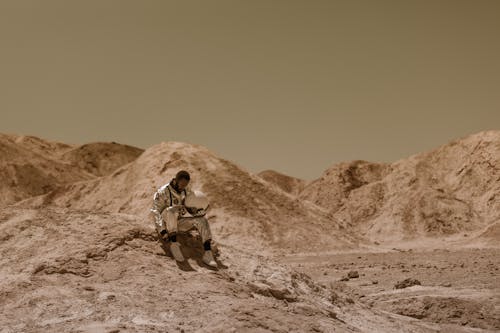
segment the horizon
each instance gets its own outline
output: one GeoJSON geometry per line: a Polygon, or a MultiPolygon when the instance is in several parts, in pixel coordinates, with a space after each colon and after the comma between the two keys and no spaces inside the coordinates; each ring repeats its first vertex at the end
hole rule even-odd
{"type": "Polygon", "coordinates": [[[162,141],[176,141],[198,144],[254,173],[269,169],[304,180],[316,180],[330,165],[351,160],[364,160],[381,163],[390,163],[474,133],[500,128],[500,95],[498,90],[500,73],[500,1],[376,1],[253,1],[235,3],[221,0],[184,2],[166,1],[103,1],[67,2],[58,0],[36,1],[5,0],[0,3],[0,36],[3,42],[0,57],[0,132],[25,133],[54,141],[77,144],[114,141],[144,149],[162,141]]]}
{"type": "MultiPolygon", "coordinates": [[[[125,145],[141,149],[144,151],[162,143],[163,142],[183,142],[181,141],[162,141],[148,147],[140,147],[126,144],[116,141],[94,141],[82,143],[75,143],[58,141],[49,139],[34,135],[10,133],[2,132],[1,134],[9,136],[30,137],[35,137],[44,141],[56,143],[60,143],[79,146],[87,144],[98,143],[114,143],[122,145],[125,145]]],[[[493,129],[491,130],[485,130],[464,135],[460,137],[453,138],[427,150],[414,153],[391,162],[379,162],[362,159],[356,159],[372,163],[394,163],[401,160],[407,159],[413,156],[428,152],[437,149],[442,146],[446,145],[455,140],[462,140],[468,137],[480,134],[486,132],[500,132],[500,130],[493,129]]],[[[242,165],[236,161],[229,159],[229,160],[249,172],[256,175],[261,172],[268,171],[272,171],[280,173],[280,174],[309,182],[319,179],[326,170],[337,164],[342,163],[351,162],[357,160],[348,160],[336,162],[326,167],[316,178],[308,179],[298,177],[270,168],[265,168],[254,172],[244,165],[242,165]]],[[[208,147],[204,146],[217,156],[219,158],[228,159],[212,151],[208,147]]]]}

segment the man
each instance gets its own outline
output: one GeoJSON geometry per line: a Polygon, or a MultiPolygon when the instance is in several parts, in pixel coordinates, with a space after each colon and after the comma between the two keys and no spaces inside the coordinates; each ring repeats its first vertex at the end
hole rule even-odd
{"type": "Polygon", "coordinates": [[[202,211],[198,216],[182,217],[186,213],[185,200],[188,195],[193,195],[194,193],[189,186],[190,176],[187,171],[181,170],[169,182],[158,189],[154,195],[153,206],[150,211],[154,214],[155,228],[164,240],[170,240],[170,250],[175,259],[180,262],[185,261],[176,238],[178,232],[187,232],[193,228],[197,229],[201,236],[204,248],[204,252],[202,260],[205,264],[213,267],[217,267],[211,249],[211,242],[212,236],[208,221],[204,216],[206,212],[202,211]]]}

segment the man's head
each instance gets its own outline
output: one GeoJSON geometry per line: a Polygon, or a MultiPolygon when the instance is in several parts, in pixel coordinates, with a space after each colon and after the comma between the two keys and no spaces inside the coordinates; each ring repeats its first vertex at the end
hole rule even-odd
{"type": "Polygon", "coordinates": [[[188,185],[190,180],[190,176],[188,172],[184,170],[182,170],[178,172],[175,177],[175,181],[176,189],[180,192],[184,190],[187,186],[188,185]]]}

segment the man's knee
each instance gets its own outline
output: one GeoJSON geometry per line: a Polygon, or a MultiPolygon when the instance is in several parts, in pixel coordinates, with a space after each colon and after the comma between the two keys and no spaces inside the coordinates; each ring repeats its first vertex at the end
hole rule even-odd
{"type": "Polygon", "coordinates": [[[208,228],[209,226],[209,224],[207,218],[203,217],[198,217],[198,221],[199,225],[205,228],[208,228]]]}
{"type": "Polygon", "coordinates": [[[162,217],[166,220],[170,219],[175,220],[177,219],[177,215],[172,211],[164,210],[162,213],[162,217]]]}
{"type": "Polygon", "coordinates": [[[171,212],[167,212],[164,216],[164,219],[167,229],[177,229],[178,227],[179,221],[177,217],[178,216],[171,212]]]}
{"type": "Polygon", "coordinates": [[[200,229],[202,229],[208,234],[210,234],[211,233],[210,228],[210,226],[207,218],[203,217],[201,217],[199,221],[200,229]]]}

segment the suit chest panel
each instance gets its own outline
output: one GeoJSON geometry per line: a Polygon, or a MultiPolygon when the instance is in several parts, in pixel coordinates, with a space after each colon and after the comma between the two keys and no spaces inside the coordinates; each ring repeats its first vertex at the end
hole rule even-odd
{"type": "MultiPolygon", "coordinates": [[[[177,205],[182,203],[185,197],[185,195],[184,191],[180,194],[177,193],[174,189],[170,188],[166,191],[170,190],[172,201],[172,205],[177,205]]],[[[167,193],[168,195],[170,194],[168,193],[167,193]]]]}

